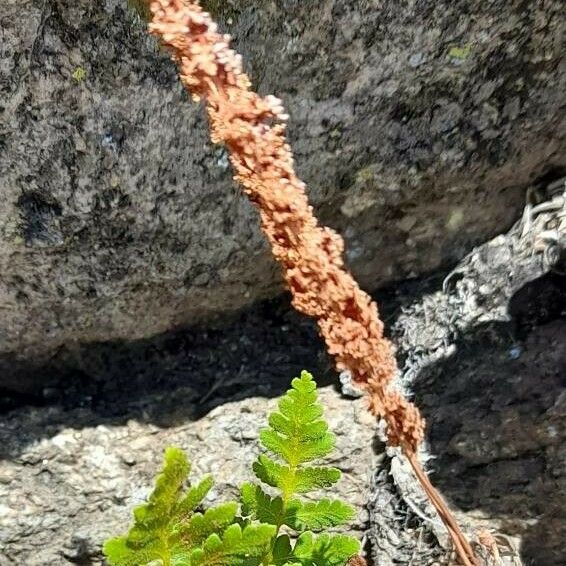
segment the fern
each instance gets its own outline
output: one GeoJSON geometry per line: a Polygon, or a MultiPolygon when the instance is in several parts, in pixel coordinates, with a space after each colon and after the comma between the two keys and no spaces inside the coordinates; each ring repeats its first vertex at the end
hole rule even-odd
{"type": "Polygon", "coordinates": [[[208,538],[203,547],[192,552],[190,562],[190,566],[255,566],[259,564],[263,556],[267,553],[272,541],[276,528],[272,525],[263,524],[257,525],[247,525],[243,528],[236,524],[232,524],[224,533],[222,537],[215,534],[208,538]]]}
{"type": "Polygon", "coordinates": [[[320,531],[345,524],[353,517],[354,511],[350,506],[338,500],[323,499],[317,502],[305,502],[295,496],[331,486],[339,480],[341,473],[337,468],[310,466],[311,462],[326,456],[334,449],[335,439],[323,418],[323,408],[318,402],[316,384],[309,372],[303,371],[300,378],[292,380],[292,388],[278,402],[279,411],[269,416],[269,428],[260,432],[260,441],[279,461],[265,454],[260,455],[253,466],[254,473],[259,480],[281,492],[275,497],[270,497],[260,485],[244,484],[241,490],[242,513],[257,521],[265,521],[277,526],[277,534],[284,525],[300,534],[294,548],[284,535],[275,539],[270,552],[262,564],[309,564],[323,566],[334,564],[344,564],[348,558],[359,551],[359,543],[351,537],[327,534],[316,536],[311,531],[320,531]],[[306,541],[310,541],[310,546],[306,546],[306,541]],[[307,548],[312,550],[309,556],[307,548]],[[338,562],[332,562],[333,556],[338,562]]]}
{"type": "Polygon", "coordinates": [[[359,551],[359,542],[351,537],[340,535],[333,535],[325,534],[315,537],[309,532],[305,532],[298,539],[293,552],[295,563],[299,563],[304,566],[343,566],[345,562],[359,551]]]}
{"type": "Polygon", "coordinates": [[[190,472],[190,464],[182,450],[175,448],[166,448],[163,469],[156,479],[155,487],[147,502],[134,509],[134,524],[126,535],[111,539],[106,542],[103,549],[109,563],[118,566],[139,566],[155,562],[167,566],[190,564],[190,552],[204,542],[214,533],[221,532],[234,522],[238,507],[237,503],[229,503],[207,510],[204,514],[194,513],[213,485],[212,477],[206,477],[198,485],[191,487],[183,495],[182,488],[190,472]]]}
{"type": "Polygon", "coordinates": [[[301,377],[293,380],[291,389],[279,400],[278,411],[269,416],[269,427],[260,433],[261,443],[271,455],[261,454],[253,465],[253,471],[259,480],[278,493],[269,493],[259,484],[245,483],[240,488],[240,503],[228,502],[202,512],[199,508],[214,482],[210,476],[183,492],[183,487],[190,472],[190,464],[182,451],[176,448],[166,449],[162,472],[157,476],[155,486],[147,502],[134,509],[134,523],[127,534],[107,541],[103,550],[111,566],[255,566],[342,566],[359,551],[359,543],[355,538],[320,531],[346,524],[355,513],[350,506],[338,500],[303,501],[298,495],[330,487],[338,481],[341,474],[337,468],[310,465],[316,460],[328,455],[333,450],[335,440],[323,418],[322,406],[318,402],[315,382],[310,374],[302,372],[301,377]]]}

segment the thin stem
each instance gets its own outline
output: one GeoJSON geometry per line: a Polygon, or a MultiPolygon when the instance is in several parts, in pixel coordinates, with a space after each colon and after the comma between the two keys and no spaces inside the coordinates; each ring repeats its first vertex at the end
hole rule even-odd
{"type": "MultiPolygon", "coordinates": [[[[273,550],[281,528],[284,523],[284,519],[286,514],[287,506],[289,499],[293,494],[293,492],[289,492],[288,488],[286,488],[281,490],[282,506],[281,513],[277,519],[275,526],[276,526],[276,530],[270,550],[270,552],[263,558],[262,565],[267,566],[273,562],[273,550]]],[[[290,485],[295,485],[295,477],[298,466],[289,463],[290,474],[289,475],[290,485]]]]}
{"type": "Polygon", "coordinates": [[[404,448],[404,452],[416,476],[447,529],[455,548],[456,554],[464,566],[477,566],[478,564],[476,557],[469,542],[460,529],[452,513],[443,499],[440,494],[433,485],[417,459],[415,454],[412,450],[404,448]]]}

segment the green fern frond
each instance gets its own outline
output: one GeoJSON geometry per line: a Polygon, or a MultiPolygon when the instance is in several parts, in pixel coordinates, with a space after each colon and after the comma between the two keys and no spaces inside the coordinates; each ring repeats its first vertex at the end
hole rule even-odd
{"type": "Polygon", "coordinates": [[[254,473],[258,479],[270,486],[284,490],[289,482],[292,475],[291,469],[287,466],[282,465],[274,461],[264,454],[258,456],[257,460],[253,463],[252,468],[254,473]]]}
{"type": "Polygon", "coordinates": [[[262,558],[269,549],[276,530],[275,525],[248,525],[243,528],[237,523],[227,528],[222,537],[216,534],[211,535],[205,542],[202,548],[193,551],[190,558],[190,566],[259,566],[262,558]]]}
{"type": "Polygon", "coordinates": [[[306,493],[320,487],[328,487],[339,479],[340,471],[335,468],[306,466],[306,463],[326,456],[334,449],[335,436],[328,431],[328,424],[323,420],[323,408],[318,402],[316,383],[308,372],[303,371],[300,378],[293,379],[292,388],[278,402],[279,411],[272,414],[269,419],[270,428],[261,431],[260,440],[265,448],[283,460],[282,465],[266,455],[259,456],[253,467],[256,476],[265,483],[281,490],[283,499],[288,500],[294,493],[306,493]]]}
{"type": "Polygon", "coordinates": [[[269,428],[261,431],[260,440],[265,448],[283,461],[283,464],[264,454],[260,455],[252,466],[258,480],[281,491],[281,496],[273,497],[263,491],[260,486],[249,484],[242,486],[241,494],[242,512],[253,520],[276,524],[278,535],[272,546],[270,554],[264,563],[285,566],[292,564],[308,564],[326,566],[334,564],[345,564],[346,560],[359,549],[359,543],[352,537],[315,537],[311,531],[319,531],[344,524],[354,516],[354,510],[343,502],[324,499],[317,502],[304,502],[293,496],[331,486],[339,480],[341,473],[338,469],[324,466],[309,466],[310,462],[328,455],[334,447],[335,440],[324,419],[322,406],[318,402],[316,384],[309,372],[302,372],[301,377],[292,380],[292,387],[278,403],[279,410],[269,417],[269,428]],[[300,535],[294,549],[289,535],[279,535],[279,529],[284,525],[292,529],[300,535]],[[340,557],[349,552],[348,556],[340,563],[340,557]]]}
{"type": "Polygon", "coordinates": [[[261,432],[261,441],[265,448],[274,454],[275,459],[265,454],[259,455],[252,468],[260,481],[279,491],[277,495],[268,494],[260,485],[245,483],[240,488],[240,505],[234,502],[226,503],[202,512],[199,508],[213,485],[212,477],[207,476],[199,483],[182,492],[191,466],[182,450],[169,447],[165,452],[163,469],[156,479],[155,487],[147,502],[134,508],[134,524],[126,535],[109,540],[103,547],[110,566],[344,566],[347,560],[359,551],[359,542],[351,537],[323,533],[317,536],[311,531],[322,531],[342,525],[353,517],[354,511],[349,505],[337,500],[302,501],[298,495],[329,487],[339,480],[341,472],[334,467],[309,465],[315,460],[327,456],[334,446],[334,436],[330,433],[317,397],[316,384],[310,374],[302,372],[301,377],[292,380],[292,387],[279,402],[277,411],[269,417],[269,428],[261,432]],[[288,534],[279,531],[287,528],[288,534]]]}
{"type": "Polygon", "coordinates": [[[146,504],[142,504],[134,509],[134,515],[137,527],[142,527],[150,531],[167,524],[179,499],[181,489],[191,470],[191,466],[182,450],[171,447],[166,449],[164,459],[164,467],[161,473],[156,477],[155,487],[146,504]]]}
{"type": "Polygon", "coordinates": [[[103,549],[109,563],[118,566],[129,566],[146,564],[154,560],[161,560],[163,564],[170,564],[170,551],[168,526],[174,514],[174,508],[179,500],[182,487],[190,471],[190,464],[182,450],[175,448],[168,448],[165,452],[163,469],[156,479],[154,490],[148,498],[148,502],[139,506],[134,509],[134,524],[127,535],[106,541],[103,549]]]}
{"type": "Polygon", "coordinates": [[[329,467],[303,467],[292,471],[290,467],[278,463],[274,461],[266,455],[260,455],[253,465],[253,470],[257,478],[271,487],[275,487],[287,492],[294,493],[307,493],[315,490],[328,488],[338,482],[341,476],[341,472],[337,468],[329,467]]]}
{"type": "Polygon", "coordinates": [[[212,533],[221,533],[234,522],[238,507],[237,503],[228,503],[208,510],[204,513],[194,513],[213,485],[212,477],[207,477],[183,494],[182,489],[191,467],[183,451],[177,448],[168,448],[165,452],[163,469],[156,479],[155,486],[146,503],[134,508],[134,524],[126,535],[112,539],[106,542],[103,549],[108,562],[113,566],[142,566],[156,561],[164,566],[190,566],[190,553],[207,540],[212,533]]]}
{"type": "Polygon", "coordinates": [[[121,536],[110,539],[103,545],[103,551],[109,564],[113,566],[138,566],[148,564],[156,560],[160,560],[162,564],[165,550],[160,540],[157,539],[142,546],[137,548],[129,542],[127,536],[121,536]]]}
{"type": "Polygon", "coordinates": [[[189,517],[202,502],[214,484],[213,476],[206,476],[199,484],[190,488],[182,499],[178,503],[175,508],[175,514],[181,522],[182,521],[189,517]]]}
{"type": "Polygon", "coordinates": [[[238,508],[238,504],[234,502],[230,502],[207,510],[204,514],[198,513],[194,514],[185,524],[179,525],[176,532],[180,542],[189,547],[195,547],[201,545],[212,533],[220,533],[235,522],[236,515],[238,508]]]}
{"type": "Polygon", "coordinates": [[[272,497],[264,492],[260,486],[249,483],[244,483],[240,489],[240,496],[242,508],[242,515],[264,523],[268,523],[274,525],[278,524],[283,513],[283,509],[284,505],[281,497],[272,497]]]}
{"type": "Polygon", "coordinates": [[[352,507],[338,500],[323,499],[317,502],[304,502],[297,500],[291,500],[285,505],[281,497],[272,497],[263,491],[261,487],[247,482],[241,488],[240,492],[243,516],[265,523],[274,524],[284,524],[297,531],[302,532],[308,530],[318,531],[328,528],[343,525],[354,517],[354,511],[352,507]]]}
{"type": "Polygon", "coordinates": [[[323,420],[323,408],[318,402],[316,383],[308,372],[303,371],[300,378],[293,379],[292,388],[278,402],[279,411],[272,414],[269,419],[270,428],[261,431],[260,436],[261,443],[269,451],[280,457],[286,463],[282,464],[265,455],[260,455],[254,464],[253,469],[258,479],[271,486],[280,489],[284,500],[288,500],[295,493],[306,493],[315,489],[332,485],[340,478],[340,472],[337,468],[308,466],[304,464],[328,455],[334,449],[335,437],[328,430],[328,424],[323,420]]]}
{"type": "Polygon", "coordinates": [[[295,493],[307,493],[318,489],[329,488],[339,480],[341,476],[341,472],[337,468],[329,467],[305,467],[297,470],[295,476],[295,493]]]}
{"type": "Polygon", "coordinates": [[[278,536],[274,544],[272,552],[272,561],[275,566],[285,566],[291,563],[290,561],[293,560],[293,550],[290,538],[287,534],[278,536]]]}
{"type": "Polygon", "coordinates": [[[335,436],[328,432],[328,425],[321,417],[323,413],[322,407],[317,401],[316,383],[308,372],[303,371],[300,378],[293,379],[292,387],[278,403],[279,411],[272,414],[269,419],[270,428],[262,431],[259,439],[266,449],[281,457],[291,468],[296,467],[300,464],[321,458],[329,454],[333,450],[335,442],[335,436]]]}
{"type": "Polygon", "coordinates": [[[339,500],[322,499],[316,502],[303,502],[296,500],[291,501],[288,506],[285,524],[298,531],[304,531],[309,530],[316,531],[320,531],[324,529],[343,525],[352,519],[355,513],[353,508],[339,500]]]}
{"type": "Polygon", "coordinates": [[[304,566],[343,566],[353,556],[359,553],[360,549],[360,544],[356,539],[343,535],[334,535],[324,534],[316,536],[309,532],[305,532],[298,539],[293,550],[293,559],[289,562],[294,563],[298,563],[304,566]]]}

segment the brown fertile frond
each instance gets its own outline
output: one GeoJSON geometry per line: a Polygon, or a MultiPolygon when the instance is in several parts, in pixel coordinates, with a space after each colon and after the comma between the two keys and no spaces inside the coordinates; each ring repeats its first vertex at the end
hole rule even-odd
{"type": "Polygon", "coordinates": [[[367,562],[366,561],[363,557],[359,556],[355,556],[349,559],[347,566],[367,566],[367,562]]]}
{"type": "Polygon", "coordinates": [[[262,228],[268,239],[274,256],[281,266],[295,309],[317,320],[320,332],[338,368],[350,370],[354,381],[368,390],[371,413],[387,421],[388,444],[401,447],[430,498],[448,528],[458,554],[464,565],[476,564],[471,547],[460,531],[449,510],[424,473],[416,457],[417,448],[424,436],[424,421],[417,409],[391,385],[397,370],[392,345],[384,336],[376,304],[359,286],[344,266],[342,256],[344,245],[342,238],[331,229],[319,225],[307,198],[304,183],[296,176],[291,150],[285,138],[287,116],[280,100],[273,96],[262,97],[252,91],[249,77],[243,72],[241,56],[229,47],[230,36],[221,34],[209,14],[198,5],[187,0],[154,0],[150,6],[152,14],[150,32],[160,38],[179,67],[181,81],[196,100],[205,99],[213,142],[223,144],[228,149],[235,177],[259,212],[262,228]]]}
{"type": "Polygon", "coordinates": [[[295,175],[292,153],[285,137],[285,123],[287,118],[280,100],[272,96],[261,97],[251,90],[249,77],[243,72],[241,57],[229,47],[230,36],[220,34],[210,16],[197,5],[181,0],[157,0],[151,4],[153,19],[149,30],[159,36],[179,66],[182,81],[195,99],[205,98],[211,127],[213,141],[224,144],[229,151],[236,178],[259,210],[263,230],[268,238],[276,260],[281,264],[288,287],[293,297],[293,306],[299,311],[316,319],[329,352],[335,359],[337,368],[350,370],[354,380],[365,387],[370,395],[370,408],[373,413],[387,422],[389,443],[415,452],[424,435],[424,422],[417,409],[390,386],[397,370],[391,343],[383,337],[383,325],[378,316],[377,306],[344,268],[342,256],[344,245],[342,238],[331,229],[319,225],[306,196],[304,183],[295,175]]]}

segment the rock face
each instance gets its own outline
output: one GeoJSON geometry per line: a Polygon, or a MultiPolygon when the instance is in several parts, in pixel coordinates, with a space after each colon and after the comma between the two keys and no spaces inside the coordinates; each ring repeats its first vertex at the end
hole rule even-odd
{"type": "MultiPolygon", "coordinates": [[[[100,421],[92,411],[83,409],[66,412],[54,408],[48,411],[31,409],[7,419],[0,430],[5,461],[0,463],[0,493],[2,499],[0,564],[25,564],[31,566],[77,564],[102,565],[101,545],[110,536],[115,536],[127,530],[132,520],[132,508],[146,498],[152,486],[164,447],[174,445],[186,450],[193,463],[192,482],[210,472],[217,482],[204,503],[207,507],[238,498],[238,486],[253,479],[251,467],[259,452],[258,431],[266,426],[268,414],[276,409],[276,400],[253,397],[219,406],[202,419],[192,422],[187,417],[201,396],[199,392],[187,388],[171,395],[170,401],[177,404],[181,394],[184,402],[177,425],[163,428],[144,422],[143,416],[134,409],[128,421],[109,419],[100,421]],[[25,421],[26,433],[20,433],[25,421]],[[37,434],[44,437],[30,440],[37,434]]],[[[348,530],[360,539],[368,519],[365,505],[369,488],[369,473],[373,458],[372,440],[375,424],[360,400],[352,401],[341,398],[337,392],[328,387],[320,390],[328,423],[337,437],[337,449],[328,463],[344,471],[341,480],[333,489],[332,497],[342,498],[354,506],[358,512],[348,530]]],[[[143,410],[158,409],[165,399],[161,398],[144,405],[143,410]]]]}
{"type": "MultiPolygon", "coordinates": [[[[294,375],[306,366],[319,380],[323,405],[338,448],[332,463],[344,471],[338,494],[360,510],[352,531],[366,541],[374,563],[382,566],[443,564],[450,550],[445,531],[398,457],[385,455],[363,399],[345,400],[327,383],[339,381],[328,369],[313,322],[298,316],[283,299],[248,308],[221,330],[191,328],[133,344],[80,345],[76,356],[84,371],[51,390],[42,407],[16,405],[0,416],[0,564],[53,565],[101,563],[100,544],[106,537],[125,528],[133,505],[146,495],[165,446],[173,444],[186,448],[195,463],[194,478],[211,469],[218,480],[214,502],[233,497],[236,483],[248,478],[249,464],[257,453],[257,432],[294,375]]],[[[471,539],[481,526],[501,535],[502,553],[504,566],[517,564],[513,556],[521,555],[524,564],[562,566],[566,563],[566,450],[566,396],[563,389],[566,361],[566,280],[564,263],[556,263],[552,274],[544,258],[553,256],[536,248],[541,236],[552,232],[564,216],[555,199],[531,211],[530,220],[472,250],[448,277],[423,278],[396,286],[379,297],[399,355],[405,386],[427,418],[428,466],[433,482],[441,488],[471,539]]]]}
{"type": "MultiPolygon", "coordinates": [[[[433,457],[427,462],[433,481],[458,512],[460,523],[470,535],[482,527],[506,536],[499,541],[514,548],[524,564],[559,566],[566,564],[566,443],[566,397],[564,390],[566,362],[566,223],[565,178],[554,198],[535,208],[509,231],[472,250],[447,277],[434,277],[427,281],[415,281],[396,286],[396,294],[401,300],[392,323],[392,337],[398,348],[404,385],[412,394],[427,421],[427,449],[433,457]],[[558,247],[549,234],[562,231],[558,247]]],[[[413,524],[399,509],[417,497],[399,498],[384,481],[384,472],[389,472],[402,494],[408,491],[397,482],[395,464],[376,473],[375,494],[370,503],[372,526],[369,537],[375,565],[408,564],[413,556],[415,564],[432,564],[427,558],[438,553],[438,543],[425,543],[431,524],[425,526],[425,536],[416,538],[409,528],[399,528],[399,522],[413,524]]],[[[431,506],[418,502],[418,509],[425,510],[431,506]]]]}
{"type": "MultiPolygon", "coordinates": [[[[0,126],[0,381],[6,387],[31,390],[42,377],[30,377],[29,368],[45,362],[61,345],[76,342],[131,340],[147,337],[281,292],[281,283],[262,238],[254,211],[232,184],[226,153],[209,142],[202,108],[187,102],[170,62],[145,33],[143,23],[124,1],[3,0],[0,19],[3,49],[0,54],[1,121],[0,126]]],[[[366,287],[431,270],[462,255],[474,244],[508,227],[523,203],[524,188],[536,178],[557,173],[566,166],[563,112],[564,69],[559,67],[561,1],[516,4],[507,2],[418,2],[327,0],[318,3],[316,19],[308,3],[235,0],[206,3],[243,52],[256,88],[282,97],[290,113],[290,134],[299,170],[321,219],[346,236],[348,263],[366,287]]]]}

